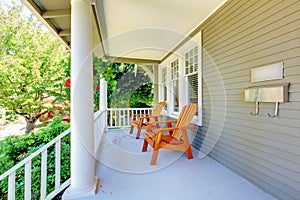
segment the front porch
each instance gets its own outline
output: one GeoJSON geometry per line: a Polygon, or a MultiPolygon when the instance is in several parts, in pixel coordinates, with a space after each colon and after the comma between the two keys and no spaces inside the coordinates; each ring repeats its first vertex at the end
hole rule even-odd
{"type": "MultiPolygon", "coordinates": [[[[95,188],[100,189],[93,199],[169,199],[173,198],[200,199],[267,199],[271,197],[208,158],[198,159],[196,150],[194,160],[190,161],[175,152],[160,151],[157,166],[149,167],[150,154],[140,152],[141,144],[131,136],[121,134],[118,138],[125,138],[122,143],[117,140],[103,140],[99,132],[111,136],[112,132],[103,132],[108,122],[118,128],[129,122],[130,111],[117,110],[109,113],[105,103],[100,106],[101,113],[93,125],[92,52],[113,62],[152,65],[155,102],[163,101],[167,103],[166,114],[172,117],[187,103],[197,101],[199,108],[198,115],[193,122],[201,132],[197,137],[203,137],[206,143],[197,145],[201,152],[224,164],[232,170],[279,199],[290,200],[298,200],[300,195],[300,153],[299,123],[300,119],[300,73],[299,69],[300,29],[300,1],[295,0],[281,1],[252,1],[224,0],[206,1],[157,1],[141,2],[130,0],[126,1],[74,0],[70,1],[64,0],[22,0],[67,46],[72,46],[71,139],[71,175],[70,196],[64,195],[65,200],[95,194],[95,188]],[[244,98],[244,89],[256,86],[278,85],[289,82],[289,100],[280,105],[280,116],[276,102],[276,115],[270,115],[274,110],[274,103],[263,102],[260,111],[253,114],[254,102],[247,102],[244,98]],[[272,78],[265,77],[259,81],[252,81],[253,70],[273,66],[281,65],[280,75],[272,78]],[[94,166],[95,156],[101,161],[94,166]],[[96,174],[100,180],[100,184],[96,185],[96,174]],[[124,13],[121,18],[117,13],[124,13]],[[97,150],[99,143],[101,148],[97,150]]],[[[47,196],[45,191],[47,154],[45,148],[36,153],[42,153],[42,176],[41,199],[47,196]]],[[[56,188],[60,187],[60,138],[50,144],[55,144],[57,153],[56,188]]],[[[6,174],[11,189],[8,196],[13,198],[15,190],[15,169],[6,174]]],[[[31,162],[25,162],[25,187],[31,188],[31,162]]],[[[25,199],[31,199],[31,190],[25,189],[25,199]]],[[[105,99],[106,94],[102,93],[101,100],[105,99]]]]}
{"type": "Polygon", "coordinates": [[[193,148],[194,160],[188,160],[185,155],[179,152],[164,150],[160,151],[157,163],[154,167],[149,165],[152,148],[150,147],[146,153],[141,152],[143,138],[136,140],[134,134],[130,136],[128,128],[120,128],[118,129],[110,129],[102,135],[100,148],[96,154],[97,158],[96,173],[100,180],[97,195],[82,199],[98,199],[109,200],[129,199],[133,200],[137,199],[150,200],[154,199],[158,200],[171,199],[175,200],[190,199],[203,199],[207,200],[214,199],[238,199],[243,200],[247,199],[266,200],[275,199],[258,188],[212,159],[208,157],[199,160],[197,150],[193,148]]]}

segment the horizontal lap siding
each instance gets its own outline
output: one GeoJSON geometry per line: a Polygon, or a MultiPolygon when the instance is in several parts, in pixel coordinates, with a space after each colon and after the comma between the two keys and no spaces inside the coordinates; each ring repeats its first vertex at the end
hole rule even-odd
{"type": "Polygon", "coordinates": [[[203,35],[203,127],[199,127],[197,138],[193,144],[196,148],[209,149],[209,145],[214,143],[215,136],[224,122],[220,138],[209,155],[280,200],[295,200],[300,198],[300,0],[287,0],[283,1],[275,0],[267,1],[255,0],[251,1],[245,0],[233,0],[228,2],[205,22],[200,29],[203,35]],[[275,104],[267,103],[260,103],[260,112],[258,116],[253,116],[249,113],[255,111],[255,103],[244,102],[243,92],[245,88],[256,85],[283,83],[291,83],[289,90],[289,102],[280,104],[279,118],[268,118],[267,113],[274,114],[275,104]],[[250,69],[276,62],[284,62],[284,79],[268,81],[254,84],[250,82],[250,69]],[[224,88],[226,95],[224,104],[224,88]],[[226,111],[224,120],[224,105],[226,111]]]}

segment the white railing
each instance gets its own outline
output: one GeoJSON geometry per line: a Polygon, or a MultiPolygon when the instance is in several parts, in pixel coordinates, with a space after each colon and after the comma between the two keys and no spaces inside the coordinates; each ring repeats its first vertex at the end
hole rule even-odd
{"type": "Polygon", "coordinates": [[[153,110],[153,108],[110,108],[108,109],[107,110],[107,118],[108,128],[115,128],[126,127],[130,126],[131,120],[131,115],[134,114],[150,114],[153,110]]]}
{"type": "Polygon", "coordinates": [[[30,200],[32,197],[31,191],[32,167],[32,160],[37,157],[41,155],[41,176],[40,195],[40,199],[51,199],[55,196],[70,184],[70,179],[61,184],[61,146],[62,138],[66,136],[70,133],[70,129],[68,129],[51,141],[38,150],[33,153],[22,161],[0,176],[0,181],[8,177],[8,200],[15,200],[16,184],[16,174],[17,170],[24,166],[25,166],[24,179],[25,180],[24,185],[25,189],[24,190],[24,198],[21,199],[30,200]],[[55,178],[55,189],[51,193],[47,195],[47,150],[53,145],[55,145],[54,150],[55,148],[55,170],[54,174],[55,178]]]}
{"type": "Polygon", "coordinates": [[[106,130],[107,126],[106,119],[106,110],[99,110],[101,111],[97,111],[94,115],[94,144],[95,154],[97,150],[97,149],[101,139],[102,135],[106,130]]]}
{"type": "MultiPolygon", "coordinates": [[[[8,200],[15,200],[16,184],[16,174],[17,170],[24,166],[24,175],[25,179],[24,188],[24,200],[30,200],[32,196],[31,191],[32,167],[32,160],[37,157],[41,155],[41,178],[40,195],[40,199],[51,199],[64,189],[70,184],[70,179],[61,184],[61,146],[62,138],[70,134],[70,128],[38,150],[10,169],[0,176],[0,181],[1,181],[8,177],[8,200]],[[49,194],[47,194],[47,157],[48,153],[47,150],[53,145],[55,145],[54,150],[55,148],[55,189],[49,194]]],[[[106,110],[97,111],[94,115],[94,132],[95,148],[101,139],[102,134],[106,131],[107,128],[113,128],[128,127],[131,122],[131,114],[150,114],[153,110],[153,108],[110,108],[106,110]]]]}

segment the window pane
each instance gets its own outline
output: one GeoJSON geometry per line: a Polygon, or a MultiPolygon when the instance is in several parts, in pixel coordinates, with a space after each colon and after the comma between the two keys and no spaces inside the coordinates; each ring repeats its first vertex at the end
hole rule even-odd
{"type": "MultiPolygon", "coordinates": [[[[185,54],[185,75],[187,76],[188,84],[188,89],[187,87],[188,93],[188,103],[194,103],[198,104],[198,61],[198,48],[197,46],[193,48],[185,54]]],[[[196,115],[198,115],[198,112],[196,112],[196,115]]]]}
{"type": "Polygon", "coordinates": [[[167,68],[163,68],[162,71],[162,82],[163,84],[166,83],[167,73],[167,68]]]}
{"type": "Polygon", "coordinates": [[[178,74],[178,59],[177,59],[171,63],[171,80],[177,79],[179,75],[178,74]]]}
{"type": "MultiPolygon", "coordinates": [[[[188,81],[189,85],[188,88],[189,100],[188,98],[189,102],[190,103],[194,103],[198,104],[198,74],[195,74],[188,76],[188,81]]],[[[197,112],[196,115],[198,115],[197,112]]]]}
{"type": "Polygon", "coordinates": [[[185,75],[189,75],[190,74],[198,71],[198,48],[196,47],[192,49],[185,54],[185,75]]]}
{"type": "Polygon", "coordinates": [[[198,53],[198,48],[196,46],[194,49],[194,55],[197,55],[198,53]]]}
{"type": "MultiPolygon", "coordinates": [[[[163,99],[165,103],[167,100],[167,88],[165,84],[163,86],[163,99]]],[[[167,110],[167,104],[165,104],[164,109],[167,110]]]]}
{"type": "Polygon", "coordinates": [[[179,110],[179,98],[178,100],[179,94],[179,80],[177,79],[178,80],[174,80],[173,83],[173,99],[174,103],[173,108],[175,112],[178,112],[179,110]]]}

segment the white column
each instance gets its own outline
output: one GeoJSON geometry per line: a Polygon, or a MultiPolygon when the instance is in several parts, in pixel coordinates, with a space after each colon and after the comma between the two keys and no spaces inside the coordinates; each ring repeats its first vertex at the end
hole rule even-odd
{"type": "Polygon", "coordinates": [[[97,182],[97,178],[95,176],[95,160],[93,155],[94,151],[93,99],[93,84],[92,45],[92,25],[91,0],[71,0],[71,71],[71,186],[66,191],[63,196],[63,199],[74,199],[95,194],[97,182]]]}

